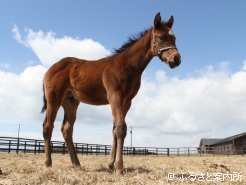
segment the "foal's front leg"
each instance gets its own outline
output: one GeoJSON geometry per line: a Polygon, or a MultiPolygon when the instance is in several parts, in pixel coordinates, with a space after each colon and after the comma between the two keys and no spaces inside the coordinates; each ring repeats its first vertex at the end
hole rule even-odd
{"type": "Polygon", "coordinates": [[[116,174],[122,174],[123,172],[123,158],[122,156],[123,152],[124,140],[126,136],[127,131],[127,127],[125,121],[124,105],[120,93],[118,94],[116,93],[110,97],[110,103],[114,120],[113,137],[113,142],[111,154],[111,162],[109,165],[110,168],[112,168],[114,162],[114,167],[116,174]]]}
{"type": "Polygon", "coordinates": [[[116,159],[114,165],[116,175],[117,174],[123,174],[123,154],[124,140],[126,136],[127,132],[127,126],[125,122],[126,121],[121,121],[116,127],[114,133],[116,136],[117,141],[116,154],[116,159]]]}
{"type": "Polygon", "coordinates": [[[110,169],[114,169],[114,164],[116,157],[116,150],[117,144],[116,140],[117,142],[114,132],[115,126],[115,122],[113,122],[113,126],[112,133],[113,137],[112,135],[112,147],[110,155],[110,161],[108,165],[110,169]]]}

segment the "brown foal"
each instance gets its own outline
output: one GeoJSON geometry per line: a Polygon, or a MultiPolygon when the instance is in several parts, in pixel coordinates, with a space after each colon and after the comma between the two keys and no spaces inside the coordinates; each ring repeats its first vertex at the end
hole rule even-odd
{"type": "Polygon", "coordinates": [[[131,106],[131,102],[137,93],[140,87],[142,73],[153,57],[157,56],[172,68],[178,66],[182,61],[175,44],[175,37],[171,29],[174,21],[172,15],[167,22],[163,22],[159,13],[157,13],[154,20],[154,25],[134,38],[130,38],[120,49],[116,50],[114,54],[108,57],[95,61],[88,61],[81,59],[70,57],[64,58],[50,67],[46,73],[44,79],[43,89],[44,93],[44,104],[42,112],[47,111],[43,125],[43,135],[45,142],[45,150],[46,158],[45,165],[48,167],[52,166],[51,151],[50,143],[55,120],[58,109],[62,106],[64,110],[64,119],[61,128],[62,133],[68,149],[73,166],[78,167],[80,163],[74,148],[72,135],[77,109],[80,102],[95,105],[101,105],[110,104],[113,117],[113,136],[111,156],[109,168],[114,169],[117,174],[123,174],[123,160],[122,155],[124,142],[127,132],[127,126],[125,120],[126,115],[131,106]]]}

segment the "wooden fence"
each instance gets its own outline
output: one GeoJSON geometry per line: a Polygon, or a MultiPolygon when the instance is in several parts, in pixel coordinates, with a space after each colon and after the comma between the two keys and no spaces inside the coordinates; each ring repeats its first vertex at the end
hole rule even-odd
{"type": "MultiPolygon", "coordinates": [[[[0,137],[0,152],[4,152],[13,153],[11,152],[20,153],[33,153],[35,154],[44,153],[44,140],[30,139],[23,138],[5,137],[0,137]]],[[[211,154],[215,155],[217,153],[211,152],[207,153],[201,152],[200,148],[196,147],[169,148],[144,147],[124,147],[123,152],[124,155],[156,155],[156,156],[160,155],[164,155],[168,156],[173,155],[181,156],[186,155],[186,156],[195,155],[206,155],[211,154]]],[[[111,150],[111,145],[92,144],[84,143],[74,143],[75,150],[78,154],[91,155],[109,155],[111,150]]],[[[68,151],[65,142],[55,141],[51,141],[51,145],[52,153],[57,153],[64,154],[68,153],[68,151]]],[[[241,153],[241,149],[237,149],[243,156],[244,152],[241,153]]],[[[229,153],[223,153],[229,155],[232,153],[228,152],[229,153]]],[[[212,151],[210,147],[210,151],[212,151]]]]}

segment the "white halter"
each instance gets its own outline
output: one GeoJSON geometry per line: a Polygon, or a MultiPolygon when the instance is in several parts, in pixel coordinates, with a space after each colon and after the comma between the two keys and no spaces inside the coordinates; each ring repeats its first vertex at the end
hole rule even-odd
{"type": "Polygon", "coordinates": [[[160,48],[158,51],[157,49],[158,53],[159,55],[160,53],[170,49],[178,49],[174,46],[168,46],[166,47],[160,48]]]}

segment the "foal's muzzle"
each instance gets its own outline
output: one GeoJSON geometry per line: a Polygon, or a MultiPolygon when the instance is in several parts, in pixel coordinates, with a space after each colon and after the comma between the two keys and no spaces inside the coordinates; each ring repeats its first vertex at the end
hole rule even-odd
{"type": "Polygon", "coordinates": [[[174,68],[179,66],[181,64],[181,60],[180,56],[176,56],[178,55],[174,56],[173,60],[169,61],[168,62],[168,63],[170,67],[170,68],[174,68]]]}
{"type": "Polygon", "coordinates": [[[181,57],[176,49],[175,53],[169,54],[168,53],[166,54],[164,53],[163,55],[159,55],[160,60],[164,62],[169,65],[170,68],[174,68],[179,66],[181,63],[181,57]]]}

